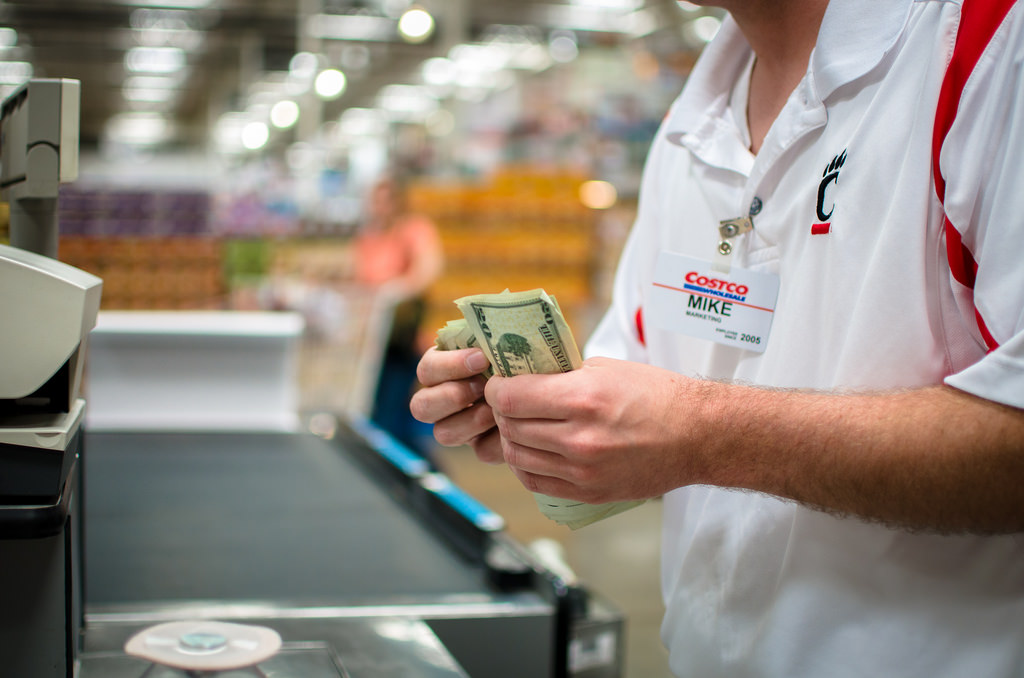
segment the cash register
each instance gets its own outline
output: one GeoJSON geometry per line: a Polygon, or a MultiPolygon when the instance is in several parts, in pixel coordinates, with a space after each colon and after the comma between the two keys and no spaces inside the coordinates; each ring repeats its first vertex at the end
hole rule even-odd
{"type": "Polygon", "coordinates": [[[0,245],[0,674],[36,678],[72,676],[79,652],[83,614],[81,584],[80,455],[84,401],[79,397],[87,338],[96,320],[101,294],[101,279],[57,261],[57,198],[59,184],[76,179],[78,155],[79,82],[65,79],[36,79],[24,84],[0,108],[0,191],[10,210],[10,245],[0,245]]]}

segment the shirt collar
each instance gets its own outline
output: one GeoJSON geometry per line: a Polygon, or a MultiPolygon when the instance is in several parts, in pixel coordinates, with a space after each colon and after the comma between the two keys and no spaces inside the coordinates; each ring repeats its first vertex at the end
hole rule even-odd
{"type": "MultiPolygon", "coordinates": [[[[915,0],[837,0],[829,3],[809,66],[814,93],[821,102],[840,87],[859,78],[874,68],[893,47],[901,34],[915,0]]],[[[680,98],[676,102],[670,114],[667,128],[678,139],[681,133],[700,136],[715,129],[714,119],[722,114],[728,104],[732,84],[742,73],[750,57],[751,48],[731,16],[727,15],[716,37],[703,51],[680,98]]]]}
{"type": "Polygon", "coordinates": [[[823,101],[838,88],[859,78],[874,68],[894,46],[902,32],[914,0],[838,0],[830,2],[823,19],[816,46],[810,61],[810,70],[813,77],[817,96],[823,101]]]}

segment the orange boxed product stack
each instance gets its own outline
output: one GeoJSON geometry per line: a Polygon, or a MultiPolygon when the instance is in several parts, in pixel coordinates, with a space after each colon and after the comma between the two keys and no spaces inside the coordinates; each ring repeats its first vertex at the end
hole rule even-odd
{"type": "Polygon", "coordinates": [[[101,307],[106,310],[205,310],[223,308],[227,295],[223,269],[223,242],[209,234],[210,199],[206,192],[195,190],[160,190],[65,186],[61,189],[59,205],[60,232],[59,259],[100,277],[104,280],[101,307]]]}
{"type": "Polygon", "coordinates": [[[431,335],[448,321],[459,316],[453,300],[464,295],[499,292],[506,288],[516,291],[541,287],[556,297],[568,321],[579,339],[592,292],[595,214],[580,202],[578,190],[587,177],[574,172],[522,166],[507,166],[485,183],[463,183],[421,182],[411,188],[410,195],[411,207],[435,220],[441,235],[445,254],[445,272],[430,290],[428,313],[421,331],[431,335]]]}
{"type": "Polygon", "coordinates": [[[222,268],[222,245],[219,239],[197,236],[157,237],[124,237],[64,236],[60,242],[60,260],[101,277],[104,283],[101,307],[106,310],[119,309],[173,310],[178,309],[210,310],[222,308],[226,300],[226,288],[222,268]]]}

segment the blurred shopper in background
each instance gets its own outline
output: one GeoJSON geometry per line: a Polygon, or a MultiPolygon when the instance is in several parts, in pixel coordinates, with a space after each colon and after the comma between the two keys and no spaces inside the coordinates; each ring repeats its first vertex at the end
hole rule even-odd
{"type": "Polygon", "coordinates": [[[431,445],[424,442],[431,434],[409,414],[409,401],[416,383],[416,362],[426,347],[420,340],[420,327],[426,306],[425,292],[443,270],[443,251],[435,224],[427,216],[408,213],[405,185],[397,174],[387,174],[374,184],[368,195],[365,220],[354,242],[354,277],[356,283],[372,289],[375,294],[384,295],[393,309],[393,316],[379,375],[371,417],[375,423],[411,449],[429,458],[431,445]]]}
{"type": "Polygon", "coordinates": [[[664,496],[662,588],[666,609],[662,630],[674,674],[689,678],[946,677],[1018,678],[1024,674],[1024,190],[1024,7],[1012,0],[708,0],[731,13],[700,59],[654,141],[644,174],[636,222],[621,259],[610,309],[588,343],[583,368],[563,374],[481,378],[488,361],[479,349],[426,352],[419,367],[424,384],[411,405],[444,445],[470,444],[483,461],[507,463],[528,490],[593,503],[664,496]]]}

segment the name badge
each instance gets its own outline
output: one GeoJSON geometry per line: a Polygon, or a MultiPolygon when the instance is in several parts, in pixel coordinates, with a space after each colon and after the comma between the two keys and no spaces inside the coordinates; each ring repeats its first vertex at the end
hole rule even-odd
{"type": "Polygon", "coordinates": [[[645,313],[645,320],[662,329],[760,353],[765,351],[777,302],[780,280],[778,275],[753,271],[733,266],[728,274],[715,271],[711,262],[663,251],[658,256],[650,299],[650,313],[645,313]]]}

